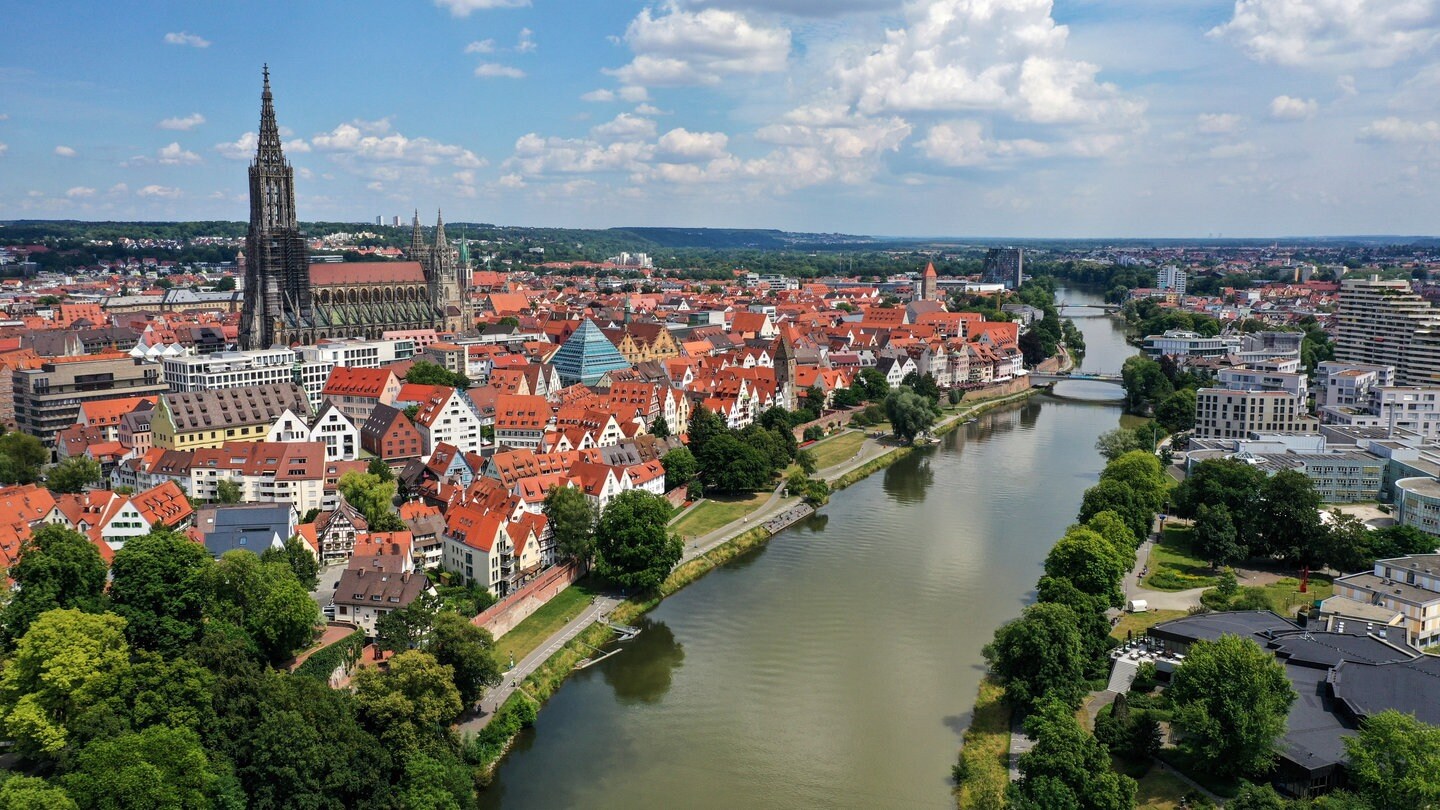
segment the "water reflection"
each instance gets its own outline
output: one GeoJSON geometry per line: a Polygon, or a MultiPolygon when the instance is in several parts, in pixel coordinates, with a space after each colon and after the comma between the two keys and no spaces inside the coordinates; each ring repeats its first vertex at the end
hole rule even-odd
{"type": "Polygon", "coordinates": [[[883,490],[897,502],[904,504],[916,504],[924,501],[926,490],[934,483],[935,477],[931,464],[932,453],[920,449],[884,470],[882,484],[883,490]]]}
{"type": "Polygon", "coordinates": [[[633,639],[620,645],[622,651],[598,666],[605,681],[614,691],[615,696],[621,704],[656,704],[671,688],[674,670],[682,665],[685,655],[683,647],[666,623],[645,619],[640,622],[641,633],[633,639]]]}
{"type": "Polygon", "coordinates": [[[1034,427],[1039,417],[1041,409],[1040,404],[1031,399],[1021,408],[1019,416],[1020,425],[1023,430],[1029,430],[1034,427]]]}
{"type": "Polygon", "coordinates": [[[817,512],[795,525],[794,529],[798,531],[803,531],[813,534],[823,534],[830,520],[830,516],[825,513],[817,512]]]}

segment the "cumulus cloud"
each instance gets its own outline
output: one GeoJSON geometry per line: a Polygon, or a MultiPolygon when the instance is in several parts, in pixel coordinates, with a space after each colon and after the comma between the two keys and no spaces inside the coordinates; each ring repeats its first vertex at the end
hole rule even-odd
{"type": "Polygon", "coordinates": [[[626,140],[648,139],[654,136],[656,132],[656,126],[653,120],[628,113],[621,113],[610,121],[596,126],[591,129],[591,135],[597,140],[604,142],[610,142],[626,140]]]}
{"type": "Polygon", "coordinates": [[[90,187],[80,186],[70,188],[66,192],[66,196],[72,199],[76,199],[92,197],[96,194],[96,189],[90,187]]]}
{"type": "Polygon", "coordinates": [[[193,152],[186,150],[177,143],[173,142],[157,151],[157,162],[163,165],[192,165],[201,162],[199,155],[193,152]]]}
{"type": "Polygon", "coordinates": [[[466,54],[487,54],[495,52],[495,41],[492,39],[484,39],[486,40],[475,41],[468,44],[464,50],[466,54]]]}
{"type": "Polygon", "coordinates": [[[1362,128],[1360,135],[1362,140],[1374,142],[1403,143],[1426,143],[1440,141],[1440,121],[1413,121],[1391,116],[1374,122],[1362,128]]]}
{"type": "Polygon", "coordinates": [[[1065,56],[1068,29],[1051,18],[1051,0],[1017,0],[1003,4],[956,0],[930,0],[907,7],[908,26],[887,31],[885,43],[857,61],[841,65],[835,70],[843,93],[862,113],[986,111],[1002,112],[1024,121],[1040,123],[1123,122],[1135,120],[1143,110],[1142,102],[1124,96],[1115,85],[1097,80],[1099,66],[1065,56]]]}
{"type": "Polygon", "coordinates": [[[1282,95],[1274,98],[1270,104],[1269,109],[1271,117],[1278,120],[1303,120],[1313,117],[1318,109],[1318,102],[1313,99],[1305,99],[1282,95]]]}
{"type": "Polygon", "coordinates": [[[427,166],[450,165],[464,169],[482,168],[486,163],[470,150],[457,145],[445,144],[425,137],[411,138],[397,132],[391,132],[389,122],[383,119],[379,121],[355,121],[339,125],[329,132],[316,135],[310,139],[310,145],[320,152],[327,153],[337,162],[354,165],[356,161],[379,164],[427,166]]]}
{"type": "Polygon", "coordinates": [[[164,41],[167,44],[199,48],[208,48],[212,43],[198,35],[182,31],[180,32],[173,32],[165,34],[164,41]]]}
{"type": "Polygon", "coordinates": [[[692,132],[682,127],[673,129],[661,136],[657,145],[657,159],[669,163],[688,163],[721,158],[727,156],[728,136],[723,132],[692,132]]]}
{"type": "Polygon", "coordinates": [[[537,46],[533,38],[533,31],[528,28],[523,28],[518,32],[517,43],[514,49],[517,53],[526,53],[533,52],[537,46]]]}
{"type": "Polygon", "coordinates": [[[941,164],[953,167],[981,166],[1019,158],[1038,158],[1054,154],[1049,144],[1030,139],[995,139],[987,137],[982,123],[974,120],[940,123],[930,128],[925,138],[915,144],[924,155],[941,164]]]}
{"type": "Polygon", "coordinates": [[[903,0],[686,0],[686,6],[701,8],[744,9],[811,17],[831,17],[858,12],[895,10],[903,5],[903,0]]]}
{"type": "Polygon", "coordinates": [[[160,121],[157,125],[161,129],[181,131],[188,131],[206,122],[205,117],[199,113],[193,113],[187,116],[167,118],[160,121]]]}
{"type": "Polygon", "coordinates": [[[643,9],[629,25],[623,39],[635,56],[630,63],[620,68],[605,71],[625,84],[642,87],[716,84],[727,76],[777,72],[785,69],[791,45],[791,32],[783,27],[754,24],[739,12],[710,8],[692,12],[671,5],[658,15],[649,8],[643,9]]]}
{"type": "Polygon", "coordinates": [[[580,98],[583,101],[597,103],[606,103],[615,101],[617,96],[614,91],[607,89],[598,89],[582,94],[580,98]]]}
{"type": "Polygon", "coordinates": [[[1222,114],[1201,114],[1197,116],[1196,125],[1196,131],[1205,134],[1230,134],[1239,131],[1243,123],[1243,119],[1239,115],[1224,113],[1222,114]]]}
{"type": "Polygon", "coordinates": [[[57,145],[53,150],[55,155],[58,156],[68,158],[74,157],[77,155],[77,151],[73,148],[65,145],[57,145]]]}
{"type": "Polygon", "coordinates": [[[114,185],[108,190],[108,193],[114,195],[123,194],[127,193],[129,189],[126,183],[121,182],[114,185]]]}
{"type": "Polygon", "coordinates": [[[474,69],[474,76],[482,78],[511,78],[515,79],[524,78],[526,74],[523,70],[515,67],[493,62],[483,62],[474,69]]]}
{"type": "Polygon", "coordinates": [[[505,166],[525,176],[552,174],[575,174],[640,169],[644,160],[652,153],[653,147],[642,142],[626,141],[604,144],[588,139],[571,139],[555,137],[543,137],[535,133],[529,133],[517,139],[513,156],[507,160],[505,166]]]}
{"type": "Polygon", "coordinates": [[[1210,30],[1208,35],[1229,40],[1254,60],[1290,66],[1322,68],[1353,66],[1376,68],[1389,66],[1429,50],[1440,42],[1440,0],[1236,0],[1230,21],[1210,30]]]}
{"type": "Polygon", "coordinates": [[[0,156],[4,156],[9,148],[7,143],[0,142],[0,156]]]}
{"type": "MultiPolygon", "coordinates": [[[[238,137],[236,141],[217,144],[213,147],[223,158],[231,160],[251,160],[255,155],[258,144],[258,134],[252,130],[238,137]]],[[[286,153],[294,154],[309,153],[312,148],[304,139],[291,139],[282,142],[282,148],[286,153]]]]}
{"type": "Polygon", "coordinates": [[[530,5],[530,0],[435,0],[436,6],[449,10],[454,17],[465,17],[478,10],[483,10],[526,7],[530,5]]]}
{"type": "Polygon", "coordinates": [[[152,198],[174,199],[182,195],[181,189],[152,184],[142,187],[136,191],[136,195],[141,197],[152,198]]]}

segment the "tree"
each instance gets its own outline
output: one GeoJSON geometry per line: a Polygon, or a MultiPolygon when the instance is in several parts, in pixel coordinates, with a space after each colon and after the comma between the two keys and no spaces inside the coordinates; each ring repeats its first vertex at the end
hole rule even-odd
{"type": "Polygon", "coordinates": [[[1286,810],[1290,805],[1269,785],[1257,785],[1243,780],[1240,789],[1235,798],[1225,803],[1226,810],[1286,810]]]}
{"type": "Polygon", "coordinates": [[[1147,499],[1121,481],[1114,479],[1102,479],[1099,483],[1084,492],[1079,517],[1082,522],[1086,522],[1102,512],[1109,511],[1122,518],[1136,539],[1137,544],[1148,536],[1154,511],[1147,499]]]}
{"type": "Polygon", "coordinates": [[[1286,676],[1283,665],[1251,639],[1226,634],[1213,641],[1201,640],[1192,645],[1183,664],[1175,670],[1167,693],[1174,708],[1173,724],[1184,733],[1182,745],[1208,768],[1225,777],[1264,774],[1276,757],[1275,741],[1284,733],[1287,713],[1297,696],[1286,676]]]}
{"type": "Polygon", "coordinates": [[[278,664],[311,641],[320,618],[318,608],[306,589],[299,583],[289,565],[280,561],[263,562],[250,551],[237,550],[225,553],[213,566],[210,577],[214,596],[209,609],[215,617],[242,627],[268,661],[278,664]]]}
{"type": "Polygon", "coordinates": [[[434,656],[418,650],[410,650],[392,657],[386,670],[361,668],[352,680],[361,715],[381,740],[390,744],[393,750],[408,751],[417,749],[425,742],[442,738],[448,725],[465,708],[454,682],[453,668],[438,663],[434,656]]]}
{"type": "Polygon", "coordinates": [[[56,609],[40,615],[16,644],[16,651],[0,675],[0,713],[6,733],[14,740],[18,751],[27,756],[59,754],[69,742],[69,723],[87,699],[89,686],[114,671],[128,666],[128,650],[124,635],[125,620],[113,614],[88,614],[72,609],[56,609]]]}
{"type": "Polygon", "coordinates": [[[239,483],[228,479],[221,479],[216,484],[217,501],[222,504],[237,504],[241,502],[243,498],[243,491],[239,483]]]}
{"type": "Polygon", "coordinates": [[[862,391],[864,399],[873,402],[879,402],[885,399],[889,392],[890,386],[884,374],[873,368],[864,368],[855,377],[854,385],[862,391]]]}
{"type": "Polygon", "coordinates": [[[1122,381],[1126,394],[1126,407],[1131,413],[1144,414],[1173,393],[1173,385],[1163,372],[1159,364],[1143,355],[1136,355],[1127,359],[1122,366],[1122,381]]]}
{"type": "Polygon", "coordinates": [[[1202,503],[1197,509],[1192,542],[1193,550],[1215,568],[1234,564],[1244,558],[1245,549],[1240,545],[1238,535],[1228,509],[1222,503],[1211,507],[1202,503]]]}
{"type": "Polygon", "coordinates": [[[62,526],[44,525],[33,530],[30,537],[21,544],[19,559],[8,571],[17,589],[3,611],[4,634],[8,643],[23,636],[35,618],[47,611],[59,608],[77,608],[91,613],[99,610],[107,577],[107,568],[94,544],[82,534],[62,526]]]}
{"type": "Polygon", "coordinates": [[[813,450],[809,449],[804,449],[797,452],[795,458],[796,463],[804,473],[808,476],[813,474],[817,467],[817,458],[813,450]]]}
{"type": "MultiPolygon", "coordinates": [[[[383,652],[398,653],[419,647],[426,635],[430,633],[437,614],[435,601],[423,594],[404,607],[392,610],[375,621],[375,646],[383,652]]],[[[457,618],[459,614],[449,613],[457,618]]]]}
{"type": "Polygon", "coordinates": [[[1378,808],[1416,808],[1440,806],[1440,727],[1426,724],[1409,715],[1393,710],[1386,710],[1365,718],[1357,735],[1343,738],[1348,759],[1347,771],[1353,788],[1378,808]]]}
{"type": "Polygon", "coordinates": [[[998,628],[993,639],[983,650],[991,671],[1006,686],[1005,701],[1021,711],[1029,711],[1044,696],[1076,707],[1085,691],[1084,678],[1086,667],[1085,646],[1081,638],[1076,615],[1068,606],[1051,603],[1039,603],[1027,607],[1020,617],[998,628]]]}
{"type": "Polygon", "coordinates": [[[1101,535],[1116,549],[1126,570],[1133,568],[1136,560],[1137,539],[1122,516],[1112,511],[1102,511],[1092,516],[1085,522],[1084,527],[1101,535]]]}
{"type": "Polygon", "coordinates": [[[46,475],[46,487],[57,493],[80,493],[91,487],[99,484],[102,478],[101,465],[96,461],[86,456],[72,456],[51,468],[46,475]]]}
{"type": "Polygon", "coordinates": [[[702,405],[697,405],[691,413],[688,429],[688,446],[697,459],[701,457],[711,441],[720,436],[729,435],[729,430],[722,418],[702,405]]]}
{"type": "Polygon", "coordinates": [[[940,395],[940,390],[933,374],[928,373],[921,376],[918,372],[909,372],[900,385],[910,388],[922,397],[932,402],[937,401],[940,395]]]}
{"type": "Polygon", "coordinates": [[[667,529],[672,507],[662,497],[640,490],[630,490],[615,497],[600,516],[595,536],[597,562],[596,569],[599,574],[627,589],[648,593],[659,587],[683,555],[683,541],[667,529]]]}
{"type": "Polygon", "coordinates": [[[25,433],[11,432],[0,436],[0,484],[27,484],[36,482],[39,478],[42,466],[49,460],[50,453],[38,439],[25,433]]]}
{"type": "Polygon", "coordinates": [[[282,548],[267,548],[261,555],[262,562],[278,561],[288,565],[298,582],[308,591],[313,591],[318,585],[319,562],[306,543],[297,536],[292,536],[285,541],[282,548]]]}
{"type": "Polygon", "coordinates": [[[12,810],[79,810],[79,806],[59,787],[47,782],[43,779],[14,774],[0,782],[0,806],[12,810]]]}
{"type": "Polygon", "coordinates": [[[888,394],[884,401],[884,409],[895,434],[908,442],[912,442],[917,435],[930,429],[933,425],[937,415],[934,400],[925,398],[909,388],[900,387],[888,394]]]}
{"type": "Polygon", "coordinates": [[[205,547],[176,532],[160,530],[128,540],[115,555],[112,565],[111,601],[114,611],[126,620],[126,635],[135,647],[174,655],[198,638],[202,628],[203,612],[209,597],[209,585],[205,577],[213,564],[205,547]]]}
{"type": "Polygon", "coordinates": [[[1260,497],[1261,508],[1256,519],[1257,538],[1259,549],[1263,553],[1283,558],[1293,564],[1308,565],[1319,561],[1320,544],[1315,541],[1324,536],[1324,527],[1320,517],[1321,498],[1312,481],[1302,473],[1292,470],[1284,470],[1270,477],[1261,488],[1260,497]]]}
{"type": "Polygon", "coordinates": [[[232,276],[224,276],[219,280],[215,286],[214,290],[223,292],[228,291],[233,291],[236,287],[236,279],[232,276]]]}
{"type": "Polygon", "coordinates": [[[1176,391],[1159,403],[1155,409],[1155,417],[1170,433],[1192,429],[1195,425],[1197,398],[1195,389],[1184,388],[1176,391]]]}
{"type": "Polygon", "coordinates": [[[381,482],[388,482],[394,480],[395,476],[389,465],[381,458],[377,457],[371,459],[367,467],[367,473],[374,476],[381,482]]]}
{"type": "Polygon", "coordinates": [[[693,453],[688,448],[682,447],[666,453],[661,459],[666,475],[666,491],[687,485],[696,477],[699,471],[699,465],[693,453]]]}
{"type": "Polygon", "coordinates": [[[750,491],[768,486],[774,473],[773,460],[763,449],[743,442],[733,434],[726,432],[707,441],[701,450],[696,453],[696,458],[701,470],[701,479],[707,491],[722,492],[741,492],[750,491]]]}
{"type": "Polygon", "coordinates": [[[1082,592],[1068,577],[1054,577],[1047,575],[1041,577],[1037,585],[1038,602],[1058,604],[1069,608],[1075,615],[1082,645],[1085,676],[1091,678],[1103,676],[1108,669],[1109,661],[1105,654],[1117,643],[1110,635],[1112,626],[1106,612],[1109,606],[1104,597],[1082,592]]]}
{"type": "Polygon", "coordinates": [[[1108,541],[1098,533],[1082,527],[1073,527],[1052,548],[1045,560],[1045,574],[1051,577],[1067,577],[1081,591],[1101,598],[1112,607],[1119,607],[1124,603],[1123,578],[1127,570],[1120,552],[1108,541]]]}
{"type": "Polygon", "coordinates": [[[214,771],[198,736],[193,730],[152,726],[141,731],[93,741],[76,755],[74,769],[61,779],[68,793],[85,807],[112,810],[140,807],[159,808],[196,808],[213,806],[220,779],[214,771]]]}
{"type": "Polygon", "coordinates": [[[1088,810],[1127,810],[1133,806],[1137,786],[1134,780],[1116,772],[1111,766],[1106,748],[1079,725],[1070,706],[1060,701],[1044,701],[1025,723],[1027,733],[1035,742],[1031,750],[1021,755],[1017,764],[1022,778],[1011,787],[1009,806],[1024,810],[1051,810],[1055,808],[1084,808],[1088,810]]]}
{"type": "Polygon", "coordinates": [[[452,372],[437,364],[429,361],[420,360],[415,362],[406,373],[404,382],[416,384],[441,386],[464,389],[468,389],[471,385],[470,380],[465,375],[452,372]]]}
{"type": "Polygon", "coordinates": [[[133,657],[130,666],[113,669],[92,682],[69,725],[72,745],[82,746],[95,739],[108,738],[154,726],[199,730],[213,728],[216,716],[214,689],[218,678],[204,665],[186,656],[167,659],[159,654],[132,650],[133,657]]]}
{"type": "Polygon", "coordinates": [[[1095,449],[1108,461],[1112,461],[1131,451],[1143,449],[1142,445],[1133,431],[1125,428],[1116,428],[1100,435],[1095,442],[1095,449]]]}
{"type": "MultiPolygon", "coordinates": [[[[543,510],[559,551],[566,556],[588,566],[594,554],[594,535],[597,518],[597,509],[583,491],[575,487],[565,486],[556,486],[546,493],[543,510]]],[[[689,452],[678,450],[666,455],[667,459],[676,452],[689,452]]]]}
{"type": "Polygon", "coordinates": [[[504,678],[494,646],[494,640],[489,631],[472,624],[457,614],[446,612],[436,615],[426,649],[442,665],[451,667],[454,672],[454,682],[464,706],[472,706],[484,696],[486,688],[499,685],[504,678]]]}
{"type": "Polygon", "coordinates": [[[1175,511],[1181,516],[1196,517],[1199,504],[1224,505],[1229,512],[1236,529],[1238,542],[1248,550],[1254,542],[1254,524],[1259,508],[1259,493],[1267,478],[1266,473],[1256,467],[1234,459],[1209,459],[1196,464],[1174,493],[1175,511]]]}
{"type": "Polygon", "coordinates": [[[650,425],[649,432],[653,435],[659,438],[667,438],[671,436],[671,431],[668,422],[663,414],[658,414],[650,425]]]}
{"type": "Polygon", "coordinates": [[[396,515],[394,502],[397,486],[395,480],[383,481],[376,475],[351,471],[342,475],[336,484],[344,500],[364,515],[371,531],[400,531],[406,528],[396,515]]]}

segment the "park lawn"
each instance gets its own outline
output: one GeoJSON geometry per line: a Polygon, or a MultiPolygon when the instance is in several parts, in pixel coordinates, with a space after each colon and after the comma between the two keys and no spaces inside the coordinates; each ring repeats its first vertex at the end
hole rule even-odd
{"type": "Polygon", "coordinates": [[[1157,757],[1211,792],[1223,798],[1232,798],[1239,792],[1240,784],[1238,780],[1220,776],[1186,752],[1178,748],[1168,747],[1160,750],[1157,757]]]}
{"type": "Polygon", "coordinates": [[[1194,789],[1174,774],[1161,768],[1152,765],[1146,772],[1135,778],[1138,783],[1134,806],[1140,810],[1174,810],[1180,807],[1180,802],[1187,794],[1194,793],[1194,789]]]}
{"type": "Polygon", "coordinates": [[[1302,606],[1307,607],[1317,600],[1324,600],[1333,594],[1333,586],[1330,577],[1311,573],[1306,594],[1299,593],[1299,578],[1285,578],[1263,587],[1276,612],[1284,616],[1293,616],[1295,609],[1302,606]]]}
{"type": "Polygon", "coordinates": [[[1141,613],[1123,613],[1119,621],[1112,630],[1111,636],[1123,641],[1127,638],[1127,631],[1138,637],[1143,635],[1151,627],[1162,622],[1188,615],[1186,611],[1176,610],[1160,610],[1156,609],[1141,613]]]}
{"type": "Polygon", "coordinates": [[[686,540],[702,536],[742,518],[760,508],[771,496],[769,489],[746,495],[717,497],[708,499],[694,508],[670,528],[686,540]]]}
{"type": "Polygon", "coordinates": [[[866,433],[856,430],[851,430],[815,443],[807,448],[815,457],[817,470],[822,470],[844,462],[853,456],[864,442],[866,437],[866,433]]]}
{"type": "Polygon", "coordinates": [[[1143,585],[1151,589],[1165,591],[1181,591],[1199,587],[1209,587],[1217,584],[1217,579],[1212,573],[1208,562],[1192,555],[1190,548],[1190,538],[1193,531],[1190,527],[1167,527],[1160,542],[1153,546],[1147,563],[1150,570],[1143,585]]]}
{"type": "Polygon", "coordinates": [[[517,663],[566,624],[568,620],[584,610],[598,592],[592,580],[587,577],[566,588],[496,641],[497,657],[502,666],[508,666],[511,655],[517,663]]]}
{"type": "Polygon", "coordinates": [[[1003,701],[1004,687],[987,676],[981,682],[971,722],[963,736],[956,776],[964,775],[955,791],[958,808],[1000,806],[1009,780],[1009,770],[1011,710],[1003,701]]]}

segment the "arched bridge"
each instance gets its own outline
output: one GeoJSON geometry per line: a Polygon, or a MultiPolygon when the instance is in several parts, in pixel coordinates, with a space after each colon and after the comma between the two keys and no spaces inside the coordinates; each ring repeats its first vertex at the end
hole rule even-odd
{"type": "Polygon", "coordinates": [[[1057,382],[1070,380],[1109,383],[1115,385],[1123,385],[1122,375],[1102,372],[1046,373],[1033,371],[1028,375],[1033,386],[1040,387],[1050,386],[1057,382]]]}

